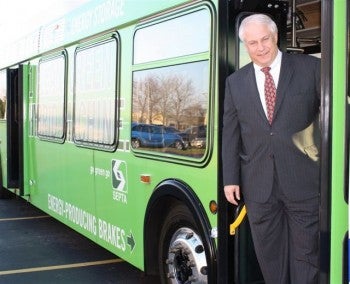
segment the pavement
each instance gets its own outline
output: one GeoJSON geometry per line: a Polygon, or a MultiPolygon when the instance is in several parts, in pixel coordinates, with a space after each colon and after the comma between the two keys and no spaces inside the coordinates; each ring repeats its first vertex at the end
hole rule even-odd
{"type": "Polygon", "coordinates": [[[10,195],[8,199],[0,199],[0,284],[68,284],[72,283],[97,284],[109,283],[128,284],[146,283],[142,272],[68,227],[48,215],[20,197],[10,195]]]}

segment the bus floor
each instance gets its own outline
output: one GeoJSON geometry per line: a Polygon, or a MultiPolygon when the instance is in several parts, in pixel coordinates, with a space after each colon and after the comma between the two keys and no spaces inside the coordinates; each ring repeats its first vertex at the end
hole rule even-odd
{"type": "Polygon", "coordinates": [[[82,283],[86,284],[121,283],[125,284],[150,283],[143,275],[141,271],[125,262],[112,254],[36,208],[22,198],[11,196],[6,199],[0,199],[0,284],[33,284],[51,284],[62,283],[67,284],[72,283],[77,284],[82,283]]]}

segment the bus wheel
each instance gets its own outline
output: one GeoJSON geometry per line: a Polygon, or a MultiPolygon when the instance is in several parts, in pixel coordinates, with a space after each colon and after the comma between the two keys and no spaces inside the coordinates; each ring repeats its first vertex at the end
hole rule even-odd
{"type": "Polygon", "coordinates": [[[207,283],[207,268],[206,255],[202,240],[197,231],[196,225],[190,212],[185,206],[180,205],[175,207],[168,215],[165,221],[160,235],[159,248],[160,257],[158,258],[160,262],[159,264],[161,283],[167,283],[181,284],[190,283],[207,283]]]}
{"type": "Polygon", "coordinates": [[[139,148],[141,145],[140,141],[137,139],[132,139],[131,144],[133,149],[134,148],[139,148]]]}
{"type": "Polygon", "coordinates": [[[175,145],[174,143],[176,149],[181,150],[185,149],[184,148],[184,146],[182,142],[180,141],[175,141],[175,145]]]}

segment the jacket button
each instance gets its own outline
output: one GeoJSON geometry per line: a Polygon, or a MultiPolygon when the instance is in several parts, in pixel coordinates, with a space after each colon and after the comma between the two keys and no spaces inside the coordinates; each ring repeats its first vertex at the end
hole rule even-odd
{"type": "Polygon", "coordinates": [[[274,159],[274,155],[272,154],[270,154],[269,157],[270,159],[274,159]]]}

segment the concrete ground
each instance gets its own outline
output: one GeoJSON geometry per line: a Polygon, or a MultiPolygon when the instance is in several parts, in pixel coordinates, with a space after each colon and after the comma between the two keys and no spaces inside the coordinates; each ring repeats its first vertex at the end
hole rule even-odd
{"type": "Polygon", "coordinates": [[[21,198],[13,196],[8,199],[0,199],[0,284],[36,284],[75,283],[93,284],[114,283],[127,284],[146,283],[142,272],[117,257],[36,208],[21,198]]]}

